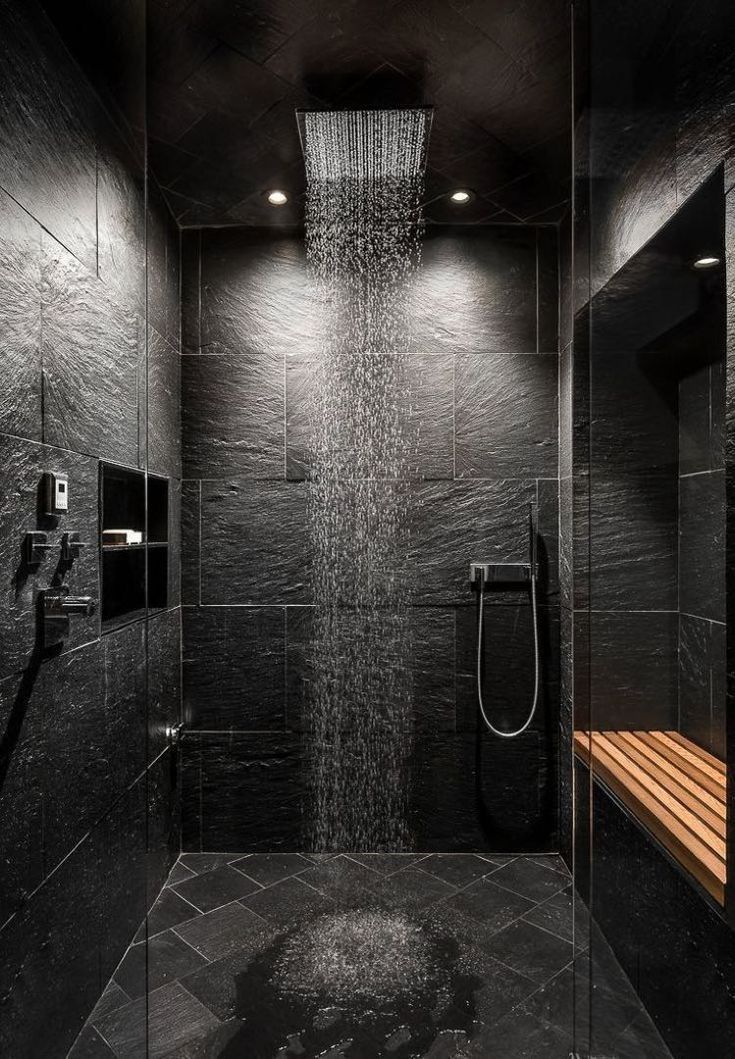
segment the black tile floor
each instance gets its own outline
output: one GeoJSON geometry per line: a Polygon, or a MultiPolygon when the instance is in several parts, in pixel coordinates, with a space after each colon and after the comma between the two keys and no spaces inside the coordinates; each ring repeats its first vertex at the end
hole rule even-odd
{"type": "Polygon", "coordinates": [[[144,926],[121,963],[70,1054],[70,1059],[143,1059],[147,1056],[186,1059],[379,1059],[494,1059],[566,1059],[574,1053],[622,1059],[666,1059],[670,1056],[606,944],[595,935],[592,944],[580,913],[573,928],[571,881],[560,858],[439,855],[182,854],[149,915],[147,948],[144,926]],[[593,954],[594,988],[589,987],[590,948],[593,954]]]}

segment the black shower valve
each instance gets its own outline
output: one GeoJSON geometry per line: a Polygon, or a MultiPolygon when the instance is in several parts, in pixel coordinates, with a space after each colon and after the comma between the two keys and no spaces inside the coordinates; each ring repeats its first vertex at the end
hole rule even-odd
{"type": "Polygon", "coordinates": [[[506,585],[513,585],[524,584],[532,578],[531,567],[528,563],[474,563],[470,563],[470,581],[473,586],[493,584],[506,585]]]}

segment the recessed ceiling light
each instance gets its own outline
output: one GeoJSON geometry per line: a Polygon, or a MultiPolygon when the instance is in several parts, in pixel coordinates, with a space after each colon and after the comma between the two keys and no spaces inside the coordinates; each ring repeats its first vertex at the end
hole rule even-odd
{"type": "Polygon", "coordinates": [[[466,189],[457,189],[450,194],[450,200],[454,203],[462,205],[468,203],[472,196],[470,191],[466,189]]]}
{"type": "Polygon", "coordinates": [[[705,269],[712,268],[720,264],[720,259],[715,256],[705,256],[700,257],[693,262],[693,267],[696,269],[705,269]]]}
{"type": "Polygon", "coordinates": [[[268,202],[272,205],[277,206],[282,206],[288,202],[288,197],[286,193],[280,190],[272,190],[267,193],[268,202]]]}

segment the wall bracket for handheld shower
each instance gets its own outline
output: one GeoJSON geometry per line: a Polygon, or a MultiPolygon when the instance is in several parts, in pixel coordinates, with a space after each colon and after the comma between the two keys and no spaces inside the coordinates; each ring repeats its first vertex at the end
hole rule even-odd
{"type": "Polygon", "coordinates": [[[470,581],[473,586],[481,584],[486,585],[516,585],[520,583],[524,584],[530,581],[532,566],[528,563],[490,563],[470,562],[470,581]]]}

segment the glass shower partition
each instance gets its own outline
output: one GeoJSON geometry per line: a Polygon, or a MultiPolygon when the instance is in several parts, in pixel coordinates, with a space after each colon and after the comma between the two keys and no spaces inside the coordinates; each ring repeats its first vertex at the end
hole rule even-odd
{"type": "Polygon", "coordinates": [[[612,21],[599,3],[577,7],[577,89],[573,356],[570,369],[571,445],[567,546],[573,586],[570,679],[573,686],[574,855],[579,911],[589,909],[589,956],[576,961],[576,1048],[579,1055],[604,1053],[613,1026],[623,1054],[699,1054],[705,1040],[710,1054],[726,1054],[707,1005],[716,1007],[730,947],[731,813],[728,806],[727,647],[728,546],[727,339],[726,212],[733,212],[725,172],[701,122],[698,135],[699,169],[687,155],[691,100],[684,91],[692,56],[705,36],[714,48],[718,20],[697,16],[697,42],[681,4],[632,24],[622,13],[612,21]],[[629,994],[612,984],[611,970],[617,961],[629,979],[629,994]]]}

